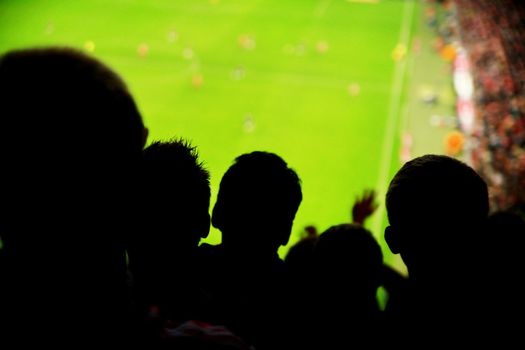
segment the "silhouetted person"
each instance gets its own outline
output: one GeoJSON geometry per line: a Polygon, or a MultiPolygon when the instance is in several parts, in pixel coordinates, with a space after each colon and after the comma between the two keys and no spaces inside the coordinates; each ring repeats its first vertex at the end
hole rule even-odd
{"type": "Polygon", "coordinates": [[[450,157],[434,155],[426,155],[408,162],[397,172],[390,184],[386,198],[386,204],[390,226],[386,228],[385,238],[393,253],[400,253],[409,273],[409,295],[405,298],[406,304],[402,314],[395,315],[392,325],[403,331],[404,342],[416,342],[416,338],[420,337],[426,341],[449,341],[453,339],[466,340],[473,334],[477,334],[476,322],[481,320],[478,313],[483,313],[481,301],[478,297],[481,268],[479,255],[484,237],[482,229],[486,222],[488,211],[488,197],[486,184],[474,170],[465,164],[450,157]]]}
{"type": "Polygon", "coordinates": [[[278,248],[288,243],[294,219],[302,198],[300,181],[295,171],[289,168],[285,161],[273,153],[261,152],[253,152],[238,157],[222,178],[216,204],[213,209],[212,224],[222,232],[222,244],[215,247],[203,246],[203,255],[207,257],[211,282],[211,289],[217,301],[216,323],[223,324],[257,348],[275,348],[276,344],[283,344],[286,331],[281,321],[281,313],[288,300],[284,264],[277,254],[278,248]]]}
{"type": "Polygon", "coordinates": [[[196,318],[198,312],[200,296],[197,281],[202,273],[196,267],[197,262],[196,257],[199,241],[207,236],[210,228],[210,217],[209,213],[210,193],[209,173],[198,159],[197,149],[182,139],[167,142],[156,142],[147,147],[144,151],[141,170],[143,183],[141,225],[132,238],[129,253],[138,306],[143,316],[147,316],[149,307],[158,309],[164,319],[178,323],[196,318]]]}
{"type": "Polygon", "coordinates": [[[83,343],[103,339],[107,342],[123,336],[128,302],[125,281],[125,256],[123,241],[135,217],[131,212],[135,208],[136,168],[147,134],[138,110],[124,83],[116,73],[99,61],[75,50],[63,48],[43,48],[8,52],[0,58],[0,107],[3,135],[0,141],[0,157],[2,161],[0,234],[4,243],[1,282],[1,317],[4,324],[0,331],[21,342],[38,340],[40,344],[64,342],[74,339],[83,343]]]}
{"type": "Polygon", "coordinates": [[[336,348],[342,344],[348,347],[377,346],[382,325],[381,314],[376,297],[377,290],[380,284],[383,265],[382,259],[382,253],[378,243],[369,231],[359,225],[351,224],[342,224],[331,227],[320,235],[314,249],[314,269],[312,279],[313,283],[312,288],[316,300],[310,309],[311,313],[310,327],[306,324],[304,335],[310,344],[314,344],[319,348],[336,348]]]}

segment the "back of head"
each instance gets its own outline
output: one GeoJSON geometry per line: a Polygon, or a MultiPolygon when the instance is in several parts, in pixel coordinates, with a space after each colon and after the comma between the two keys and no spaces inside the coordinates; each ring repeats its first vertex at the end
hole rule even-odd
{"type": "Polygon", "coordinates": [[[331,227],[321,234],[314,249],[314,259],[319,275],[327,282],[320,288],[328,288],[328,284],[333,287],[338,286],[348,292],[361,295],[364,293],[370,294],[375,297],[375,293],[380,284],[380,279],[383,263],[383,259],[380,246],[370,232],[361,226],[353,224],[342,224],[331,227]]]}
{"type": "Polygon", "coordinates": [[[390,225],[384,235],[393,253],[400,253],[411,275],[429,268],[443,268],[447,270],[447,264],[460,264],[471,258],[474,243],[480,234],[480,229],[488,216],[488,193],[486,184],[474,170],[465,164],[451,157],[436,155],[426,155],[409,161],[400,169],[391,182],[386,198],[386,203],[390,225]]]}
{"type": "Polygon", "coordinates": [[[4,130],[1,152],[28,157],[32,160],[40,156],[70,163],[77,160],[84,162],[95,157],[98,163],[104,158],[111,158],[112,162],[138,156],[144,143],[144,125],[135,104],[124,83],[117,74],[101,62],[78,51],[68,48],[42,48],[9,52],[0,57],[0,108],[4,130]]]}
{"type": "Polygon", "coordinates": [[[131,234],[128,242],[129,268],[133,276],[134,303],[142,316],[150,314],[152,306],[158,309],[162,316],[179,320],[194,318],[200,296],[197,281],[202,271],[198,268],[197,252],[200,239],[208,235],[210,223],[209,209],[210,193],[209,173],[198,159],[197,149],[184,139],[175,139],[165,142],[154,142],[144,150],[141,165],[141,211],[138,225],[131,234]]]}
{"type": "Polygon", "coordinates": [[[197,150],[188,142],[182,139],[165,142],[154,142],[144,150],[142,162],[143,199],[143,226],[138,245],[152,244],[159,254],[161,250],[166,249],[168,254],[172,255],[173,250],[183,251],[197,248],[200,239],[208,235],[210,223],[209,209],[210,197],[210,190],[209,173],[199,161],[197,150]]]}
{"type": "Polygon", "coordinates": [[[317,242],[318,236],[311,237],[307,237],[302,239],[289,248],[284,261],[290,274],[295,278],[309,278],[312,272],[313,266],[313,258],[314,248],[317,242]]]}
{"type": "Polygon", "coordinates": [[[212,222],[213,226],[221,230],[223,235],[223,245],[230,247],[263,249],[277,252],[278,247],[287,243],[289,239],[294,218],[302,199],[301,187],[299,178],[295,171],[290,168],[284,160],[275,154],[266,152],[253,152],[238,157],[222,178],[216,204],[213,210],[212,222]]]}
{"type": "MultiPolygon", "coordinates": [[[[0,154],[2,158],[4,172],[0,184],[8,193],[2,200],[11,202],[24,201],[24,215],[30,215],[44,210],[54,196],[54,203],[77,201],[84,203],[87,198],[78,199],[78,195],[89,196],[103,187],[102,183],[113,182],[106,187],[114,188],[130,179],[129,173],[123,174],[139,159],[145,138],[145,128],[134,101],[120,77],[103,63],[78,51],[67,48],[37,48],[9,52],[0,57],[0,112],[4,131],[0,143],[0,154]],[[36,210],[29,210],[28,202],[33,202],[36,210]]],[[[71,203],[62,205],[64,210],[75,207],[71,203]]]]}

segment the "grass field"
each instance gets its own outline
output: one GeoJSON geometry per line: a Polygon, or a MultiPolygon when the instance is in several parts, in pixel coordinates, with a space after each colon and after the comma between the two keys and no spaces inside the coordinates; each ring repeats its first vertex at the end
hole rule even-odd
{"type": "MultiPolygon", "coordinates": [[[[298,172],[303,182],[304,199],[296,219],[291,243],[296,241],[305,225],[314,224],[321,230],[350,219],[350,209],[356,195],[368,188],[376,188],[382,196],[389,178],[398,167],[397,121],[403,92],[405,60],[394,61],[392,54],[398,43],[409,45],[413,17],[420,7],[415,1],[275,0],[143,0],[79,0],[73,1],[1,0],[0,5],[0,51],[38,45],[67,45],[83,49],[102,59],[123,76],[136,99],[150,132],[150,140],[182,136],[193,140],[212,175],[213,199],[216,195],[220,178],[236,156],[254,150],[264,150],[278,153],[298,172]]],[[[384,224],[384,211],[380,211],[368,224],[379,238],[384,224]]],[[[214,230],[207,240],[212,243],[220,242],[220,234],[214,230]]]]}

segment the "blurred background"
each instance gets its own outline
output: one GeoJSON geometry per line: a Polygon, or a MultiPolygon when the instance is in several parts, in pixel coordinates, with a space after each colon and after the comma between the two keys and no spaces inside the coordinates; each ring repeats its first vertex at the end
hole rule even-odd
{"type": "MultiPolygon", "coordinates": [[[[387,222],[384,205],[384,196],[390,179],[405,161],[426,153],[446,154],[462,159],[479,171],[489,184],[493,209],[503,209],[524,199],[525,145],[525,13],[519,0],[453,0],[445,1],[401,0],[64,0],[0,0],[0,53],[16,48],[50,45],[74,46],[100,58],[121,74],[136,99],[150,133],[149,141],[169,139],[176,136],[188,138],[196,145],[212,177],[212,206],[222,176],[235,157],[245,152],[264,150],[280,154],[302,178],[304,199],[297,216],[289,246],[301,238],[307,225],[315,225],[320,232],[332,225],[350,221],[353,202],[366,189],[376,190],[379,207],[366,225],[381,242],[386,260],[403,271],[402,263],[390,255],[382,234],[387,222]]],[[[206,242],[220,243],[220,232],[212,231],[206,242]]]]}

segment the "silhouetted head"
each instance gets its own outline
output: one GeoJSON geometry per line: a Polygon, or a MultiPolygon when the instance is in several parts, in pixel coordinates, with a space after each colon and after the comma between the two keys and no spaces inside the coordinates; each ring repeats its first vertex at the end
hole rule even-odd
{"type": "Polygon", "coordinates": [[[320,235],[314,249],[314,260],[318,270],[318,274],[324,282],[320,288],[335,288],[348,294],[361,295],[366,294],[375,297],[376,291],[380,284],[383,261],[381,249],[376,240],[369,231],[359,225],[351,224],[342,224],[331,227],[320,235]]]}
{"type": "MultiPolygon", "coordinates": [[[[8,218],[15,222],[17,213],[23,216],[41,215],[43,220],[32,220],[39,225],[47,223],[51,226],[68,220],[73,211],[79,213],[88,206],[89,199],[99,201],[115,210],[119,205],[101,197],[100,193],[122,187],[133,178],[128,169],[138,163],[146,136],[146,130],[134,101],[120,77],[103,63],[76,50],[65,48],[39,48],[13,51],[0,56],[0,115],[3,133],[0,143],[0,156],[2,160],[2,178],[0,185],[3,189],[2,201],[9,204],[8,218]]],[[[93,210],[99,206],[89,206],[93,210]]]]}
{"type": "Polygon", "coordinates": [[[78,329],[89,326],[93,340],[104,334],[119,334],[127,308],[123,241],[134,215],[128,211],[136,207],[136,171],[146,137],[146,130],[134,101],[120,77],[103,63],[78,51],[65,48],[42,48],[12,51],[0,56],[0,118],[2,125],[0,144],[1,173],[0,177],[2,238],[5,244],[4,251],[9,261],[6,267],[9,288],[6,293],[13,299],[3,299],[4,304],[16,305],[6,314],[16,318],[37,317],[45,320],[36,332],[37,337],[62,339],[65,334],[73,334],[71,319],[78,329]]]}
{"type": "Polygon", "coordinates": [[[156,305],[166,314],[176,313],[176,317],[187,317],[193,301],[197,296],[193,279],[197,273],[196,256],[200,239],[208,235],[210,224],[209,208],[210,196],[209,173],[199,160],[196,148],[182,138],[166,142],[154,142],[144,150],[141,164],[142,184],[140,225],[132,231],[128,247],[130,269],[134,276],[137,303],[139,309],[146,310],[152,305],[156,305]]]}
{"type": "Polygon", "coordinates": [[[70,166],[74,163],[98,163],[105,161],[109,164],[139,156],[145,142],[145,129],[139,112],[125,84],[117,74],[101,62],[78,51],[68,48],[40,48],[14,51],[9,52],[0,57],[0,109],[2,116],[3,135],[0,150],[4,154],[22,157],[27,163],[39,160],[64,162],[70,166]]]}
{"type": "Polygon", "coordinates": [[[430,276],[438,269],[450,272],[456,268],[460,271],[460,264],[469,259],[473,249],[473,244],[480,235],[480,229],[488,216],[488,194],[486,184],[474,170],[462,162],[446,156],[434,155],[425,155],[408,162],[400,169],[391,182],[386,198],[386,204],[390,225],[385,232],[385,238],[393,253],[400,253],[412,277],[424,275],[430,276]]]}
{"type": "Polygon", "coordinates": [[[142,165],[144,192],[143,200],[144,214],[144,231],[142,236],[144,240],[155,241],[158,249],[176,250],[196,248],[200,240],[208,235],[210,223],[209,209],[210,199],[210,175],[198,158],[197,150],[188,142],[182,139],[166,142],[155,142],[144,150],[142,165]]]}
{"type": "Polygon", "coordinates": [[[294,218],[302,199],[301,187],[299,178],[295,171],[288,167],[286,162],[276,154],[265,152],[253,152],[238,157],[222,178],[216,204],[213,210],[212,225],[222,231],[222,242],[225,247],[238,251],[249,249],[268,252],[276,252],[279,246],[287,244],[291,231],[294,218]]]}

